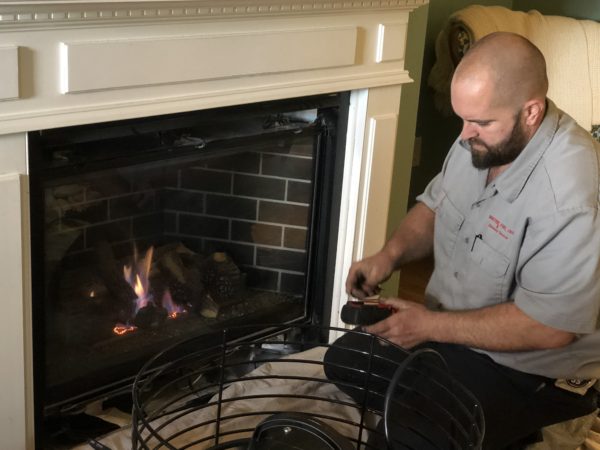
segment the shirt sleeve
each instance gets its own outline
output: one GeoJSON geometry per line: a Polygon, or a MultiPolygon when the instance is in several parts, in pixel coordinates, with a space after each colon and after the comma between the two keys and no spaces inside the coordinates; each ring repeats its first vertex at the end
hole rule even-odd
{"type": "Polygon", "coordinates": [[[423,193],[416,197],[416,200],[423,203],[427,206],[432,210],[435,211],[435,209],[439,203],[441,197],[442,173],[438,173],[429,183],[425,189],[423,193]]]}
{"type": "Polygon", "coordinates": [[[590,208],[582,208],[577,210],[556,213],[541,220],[533,221],[526,234],[520,252],[516,279],[517,285],[513,297],[516,304],[521,310],[534,319],[548,326],[576,333],[593,333],[598,327],[598,315],[600,307],[600,226],[596,209],[590,208]]]}
{"type": "Polygon", "coordinates": [[[457,140],[451,148],[446,157],[440,173],[437,174],[429,183],[422,194],[417,196],[416,200],[423,203],[432,210],[435,211],[437,207],[443,199],[443,187],[444,175],[450,163],[453,154],[457,151],[456,147],[460,145],[457,140]]]}

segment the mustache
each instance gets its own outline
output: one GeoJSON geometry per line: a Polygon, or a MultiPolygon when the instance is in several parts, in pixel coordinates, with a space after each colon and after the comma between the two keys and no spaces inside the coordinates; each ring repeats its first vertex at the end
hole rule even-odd
{"type": "Polygon", "coordinates": [[[478,138],[470,138],[469,137],[468,142],[470,145],[477,144],[485,146],[487,145],[480,139],[478,138]]]}

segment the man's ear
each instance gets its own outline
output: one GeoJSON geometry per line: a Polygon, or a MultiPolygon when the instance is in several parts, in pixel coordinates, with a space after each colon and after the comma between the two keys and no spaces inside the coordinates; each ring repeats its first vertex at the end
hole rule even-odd
{"type": "Polygon", "coordinates": [[[545,106],[545,100],[536,99],[532,99],[525,103],[524,108],[523,106],[524,117],[526,125],[533,126],[539,125],[544,118],[545,106]]]}

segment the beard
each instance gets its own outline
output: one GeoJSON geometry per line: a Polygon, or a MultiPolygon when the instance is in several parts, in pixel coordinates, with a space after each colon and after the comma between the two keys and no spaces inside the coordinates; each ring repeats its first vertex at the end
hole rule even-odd
{"type": "Polygon", "coordinates": [[[472,138],[468,140],[471,148],[471,156],[473,166],[478,169],[487,169],[494,167],[502,166],[513,162],[527,145],[528,140],[523,127],[518,117],[517,118],[509,136],[503,141],[495,145],[489,145],[477,138],[472,138]]]}

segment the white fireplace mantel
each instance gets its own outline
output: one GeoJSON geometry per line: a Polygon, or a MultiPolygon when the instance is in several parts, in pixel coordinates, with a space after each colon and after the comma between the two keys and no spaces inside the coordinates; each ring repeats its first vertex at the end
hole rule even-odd
{"type": "Polygon", "coordinates": [[[373,0],[369,1],[299,0],[162,0],[98,1],[72,0],[0,1],[0,245],[0,275],[4,304],[0,320],[0,377],[0,449],[34,449],[31,331],[31,299],[27,131],[187,111],[246,103],[352,90],[346,153],[332,315],[339,318],[339,309],[344,300],[343,279],[352,260],[378,250],[385,240],[402,85],[411,81],[404,64],[409,13],[429,0],[373,0]]]}

